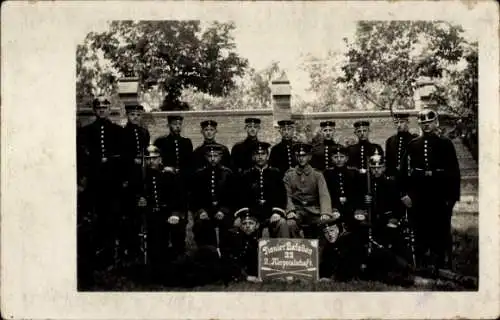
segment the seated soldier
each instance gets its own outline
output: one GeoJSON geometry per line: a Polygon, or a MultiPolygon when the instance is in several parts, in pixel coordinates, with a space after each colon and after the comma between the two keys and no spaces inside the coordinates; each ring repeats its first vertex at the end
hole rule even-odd
{"type": "Polygon", "coordinates": [[[161,155],[157,147],[151,145],[147,150],[146,160],[147,166],[145,174],[145,185],[143,190],[139,193],[138,206],[146,209],[147,250],[148,264],[151,268],[155,277],[171,260],[185,252],[185,242],[187,219],[186,220],[187,205],[185,192],[179,187],[178,176],[173,173],[163,171],[162,160],[161,155]]]}
{"type": "Polygon", "coordinates": [[[191,183],[191,199],[190,204],[194,217],[194,223],[193,227],[194,239],[198,246],[207,245],[212,245],[219,248],[233,223],[233,217],[235,197],[233,172],[228,168],[221,165],[222,151],[221,145],[205,145],[204,149],[208,165],[201,169],[197,170],[193,176],[191,183]]]}
{"type": "Polygon", "coordinates": [[[320,272],[320,281],[347,281],[355,279],[359,279],[384,282],[393,285],[409,286],[414,283],[414,279],[410,273],[410,268],[406,261],[389,250],[382,247],[377,247],[369,253],[365,247],[366,242],[360,241],[361,238],[346,230],[343,225],[341,219],[331,219],[322,223],[323,235],[321,248],[319,272],[320,272]]]}
{"type": "Polygon", "coordinates": [[[348,149],[338,144],[332,151],[332,161],[334,166],[324,171],[324,175],[328,188],[332,204],[333,211],[338,211],[343,216],[346,223],[350,224],[353,218],[354,210],[359,202],[360,194],[358,191],[357,185],[361,183],[359,173],[355,170],[351,169],[346,166],[348,159],[348,149]]]}
{"type": "Polygon", "coordinates": [[[286,210],[290,234],[291,238],[296,238],[300,237],[299,233],[301,228],[305,238],[317,239],[319,236],[318,228],[319,221],[327,220],[334,216],[331,206],[331,201],[326,183],[322,173],[312,168],[310,164],[312,145],[304,143],[299,143],[294,146],[295,154],[297,158],[297,166],[287,171],[283,179],[287,194],[287,206],[286,210]]]}
{"type": "MultiPolygon", "coordinates": [[[[289,236],[288,227],[285,219],[286,191],[283,184],[282,175],[279,170],[268,166],[269,144],[265,142],[256,142],[253,147],[252,151],[253,167],[245,171],[240,181],[240,187],[239,206],[250,210],[254,216],[256,216],[260,224],[260,236],[264,227],[268,227],[270,237],[286,238],[289,236]]],[[[239,225],[240,221],[236,218],[235,226],[239,225]]]]}

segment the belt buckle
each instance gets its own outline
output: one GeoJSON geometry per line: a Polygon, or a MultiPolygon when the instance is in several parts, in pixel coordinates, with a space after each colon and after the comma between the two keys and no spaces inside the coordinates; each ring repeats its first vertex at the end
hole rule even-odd
{"type": "Polygon", "coordinates": [[[431,170],[426,170],[425,172],[425,176],[430,177],[434,174],[433,173],[431,170]]]}
{"type": "Polygon", "coordinates": [[[260,199],[259,202],[260,205],[264,205],[266,202],[266,200],[264,199],[260,199]]]}
{"type": "Polygon", "coordinates": [[[358,171],[362,174],[366,174],[367,170],[363,168],[362,168],[358,171]]]}
{"type": "Polygon", "coordinates": [[[301,201],[302,205],[305,206],[307,205],[307,201],[301,201]]]}
{"type": "Polygon", "coordinates": [[[213,201],[212,204],[213,206],[217,206],[218,205],[218,201],[213,201]]]}
{"type": "Polygon", "coordinates": [[[340,197],[339,200],[341,204],[344,204],[346,201],[346,197],[340,197]]]}

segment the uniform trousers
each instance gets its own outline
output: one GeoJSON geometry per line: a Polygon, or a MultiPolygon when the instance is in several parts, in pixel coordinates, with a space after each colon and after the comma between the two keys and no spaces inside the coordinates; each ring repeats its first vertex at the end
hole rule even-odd
{"type": "Polygon", "coordinates": [[[198,218],[195,219],[193,227],[194,239],[198,247],[205,246],[217,246],[217,243],[221,247],[225,246],[226,239],[228,238],[230,230],[233,226],[233,221],[229,215],[224,215],[223,219],[219,220],[212,217],[206,220],[198,218]],[[218,228],[218,231],[215,229],[218,228]]]}

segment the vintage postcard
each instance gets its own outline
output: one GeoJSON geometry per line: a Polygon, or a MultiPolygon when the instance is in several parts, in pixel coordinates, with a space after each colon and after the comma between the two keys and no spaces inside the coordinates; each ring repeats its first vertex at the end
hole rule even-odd
{"type": "Polygon", "coordinates": [[[499,233],[499,67],[498,6],[493,2],[366,1],[214,2],[87,2],[83,1],[23,2],[7,2],[2,9],[2,107],[1,314],[8,319],[345,319],[497,318],[500,314],[499,233]]]}

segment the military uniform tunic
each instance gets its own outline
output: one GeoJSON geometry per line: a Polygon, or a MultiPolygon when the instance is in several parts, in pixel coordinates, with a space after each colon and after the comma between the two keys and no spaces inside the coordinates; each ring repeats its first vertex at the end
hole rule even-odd
{"type": "Polygon", "coordinates": [[[316,145],[313,149],[312,159],[310,163],[312,167],[318,170],[323,171],[329,168],[334,165],[332,160],[332,156],[336,151],[339,144],[338,144],[331,140],[323,140],[323,143],[316,145]]]}
{"type": "Polygon", "coordinates": [[[402,195],[407,194],[412,200],[412,213],[415,224],[415,232],[417,247],[420,256],[429,248],[438,264],[443,263],[444,250],[451,250],[451,217],[453,205],[460,197],[460,171],[455,149],[452,142],[448,138],[434,134],[425,134],[410,141],[402,167],[405,171],[401,178],[402,195]]]}
{"type": "Polygon", "coordinates": [[[231,169],[219,165],[217,166],[208,166],[198,170],[194,175],[190,184],[191,189],[190,208],[193,213],[195,221],[193,228],[195,239],[198,245],[216,245],[215,227],[219,227],[220,236],[219,241],[222,242],[225,235],[227,235],[227,230],[232,226],[237,194],[233,173],[231,169]],[[210,220],[203,220],[199,218],[202,211],[207,211],[210,220]],[[222,220],[215,219],[215,215],[219,211],[225,215],[222,220]]]}
{"type": "Polygon", "coordinates": [[[386,159],[386,169],[385,173],[389,178],[394,179],[398,176],[408,144],[411,140],[417,137],[418,135],[407,132],[401,132],[389,137],[386,141],[385,147],[386,159]]]}
{"type": "Polygon", "coordinates": [[[258,231],[248,235],[239,230],[231,233],[228,243],[230,246],[227,254],[234,264],[240,268],[242,276],[258,276],[258,231]]]}
{"type": "Polygon", "coordinates": [[[281,142],[271,148],[269,159],[269,166],[279,169],[283,176],[290,168],[295,167],[297,163],[295,155],[293,151],[293,143],[291,140],[289,141],[282,140],[281,142]]]}
{"type": "Polygon", "coordinates": [[[236,143],[233,147],[231,151],[232,168],[235,174],[241,175],[248,169],[249,169],[253,166],[252,153],[253,148],[254,150],[255,143],[259,140],[255,139],[247,138],[240,142],[236,143]]]}
{"type": "Polygon", "coordinates": [[[361,141],[357,143],[348,147],[348,153],[349,157],[347,165],[351,167],[355,168],[359,170],[362,169],[367,170],[368,166],[368,159],[375,154],[375,150],[377,150],[379,155],[384,156],[383,148],[380,145],[366,141],[361,141]]]}
{"type": "Polygon", "coordinates": [[[192,172],[192,160],[193,146],[191,140],[187,138],[170,134],[169,135],[160,137],[155,140],[154,145],[159,148],[163,163],[164,166],[168,167],[172,167],[180,170],[181,175],[185,178],[192,172]]]}
{"type": "Polygon", "coordinates": [[[359,193],[359,189],[357,187],[360,183],[360,177],[357,171],[345,167],[333,167],[323,172],[328,188],[333,208],[337,209],[342,215],[346,215],[352,217],[354,209],[360,201],[362,195],[359,193]]]}

